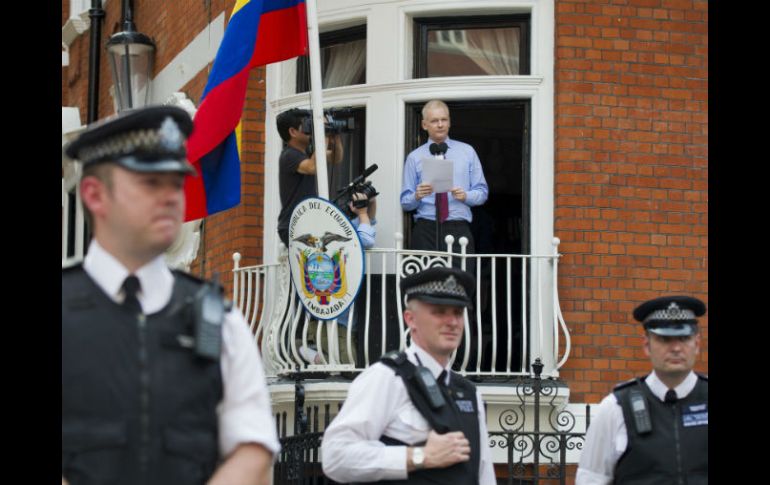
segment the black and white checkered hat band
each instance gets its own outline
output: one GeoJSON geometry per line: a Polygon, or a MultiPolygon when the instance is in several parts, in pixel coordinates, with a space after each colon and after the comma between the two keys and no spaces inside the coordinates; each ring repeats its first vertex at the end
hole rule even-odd
{"type": "Polygon", "coordinates": [[[678,321],[695,320],[695,314],[692,310],[680,308],[676,303],[672,302],[668,308],[656,310],[652,312],[645,318],[644,322],[653,321],[670,321],[674,322],[678,321]]]}
{"type": "Polygon", "coordinates": [[[452,275],[443,281],[433,281],[412,287],[406,290],[405,294],[407,297],[413,294],[425,294],[435,296],[442,296],[464,298],[468,298],[464,287],[452,275]]]}
{"type": "Polygon", "coordinates": [[[112,159],[140,152],[163,154],[174,157],[181,158],[185,157],[184,138],[175,122],[169,117],[163,123],[160,129],[148,129],[136,130],[111,137],[104,142],[81,148],[77,157],[84,163],[97,160],[112,159]]]}

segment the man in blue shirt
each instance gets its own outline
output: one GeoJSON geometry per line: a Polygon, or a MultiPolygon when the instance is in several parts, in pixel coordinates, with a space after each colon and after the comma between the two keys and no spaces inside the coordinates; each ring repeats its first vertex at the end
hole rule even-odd
{"type": "Polygon", "coordinates": [[[473,253],[475,247],[470,228],[472,217],[470,207],[481,205],[488,199],[488,188],[478,156],[473,148],[468,144],[449,138],[450,119],[448,106],[440,100],[431,100],[422,108],[422,128],[428,132],[429,139],[425,144],[412,151],[406,158],[400,200],[403,211],[415,211],[410,248],[424,250],[446,250],[444,239],[449,233],[455,237],[453,252],[459,252],[459,238],[465,236],[469,241],[466,252],[473,253]],[[434,193],[432,185],[423,180],[422,160],[426,158],[434,158],[429,147],[433,144],[445,143],[448,147],[443,157],[454,162],[452,192],[441,194],[434,193]],[[439,207],[439,240],[436,242],[436,225],[437,203],[439,207]]]}

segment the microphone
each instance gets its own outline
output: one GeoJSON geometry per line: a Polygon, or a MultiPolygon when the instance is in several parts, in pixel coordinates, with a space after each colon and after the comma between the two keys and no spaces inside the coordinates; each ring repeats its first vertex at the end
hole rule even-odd
{"type": "Polygon", "coordinates": [[[435,158],[440,159],[444,159],[444,155],[448,149],[448,147],[446,143],[443,142],[438,144],[432,142],[429,146],[429,151],[435,158]]]}
{"type": "Polygon", "coordinates": [[[341,191],[350,188],[363,181],[367,177],[377,170],[379,165],[374,164],[367,168],[366,168],[364,172],[349,183],[349,184],[346,188],[339,190],[341,191]]]}

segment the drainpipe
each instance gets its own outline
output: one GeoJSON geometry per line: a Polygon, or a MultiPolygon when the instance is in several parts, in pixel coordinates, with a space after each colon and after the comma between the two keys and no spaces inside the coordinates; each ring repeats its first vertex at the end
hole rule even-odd
{"type": "Polygon", "coordinates": [[[89,63],[88,93],[87,122],[89,125],[98,119],[99,69],[100,71],[100,49],[101,29],[102,23],[105,13],[102,7],[101,0],[92,0],[89,12],[90,24],[90,40],[89,63]]]}

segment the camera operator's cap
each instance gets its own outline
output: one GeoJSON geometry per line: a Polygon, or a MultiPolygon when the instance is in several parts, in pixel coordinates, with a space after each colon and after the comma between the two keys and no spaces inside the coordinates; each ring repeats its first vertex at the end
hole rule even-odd
{"type": "Polygon", "coordinates": [[[405,295],[405,302],[414,299],[433,304],[468,307],[472,305],[471,298],[474,290],[475,280],[471,274],[456,268],[433,267],[401,279],[401,287],[405,295]]]}
{"type": "Polygon", "coordinates": [[[661,336],[688,336],[696,334],[698,321],[696,317],[702,316],[706,310],[705,304],[699,299],[687,296],[667,296],[650,300],[640,305],[634,310],[633,315],[636,320],[642,322],[646,330],[661,336]]]}
{"type": "Polygon", "coordinates": [[[193,128],[193,123],[188,113],[181,108],[169,106],[153,106],[122,112],[116,117],[99,122],[84,132],[66,148],[66,154],[71,158],[80,160],[84,167],[99,163],[115,163],[129,170],[139,172],[178,172],[196,175],[195,169],[187,162],[185,143],[193,128]]]}

